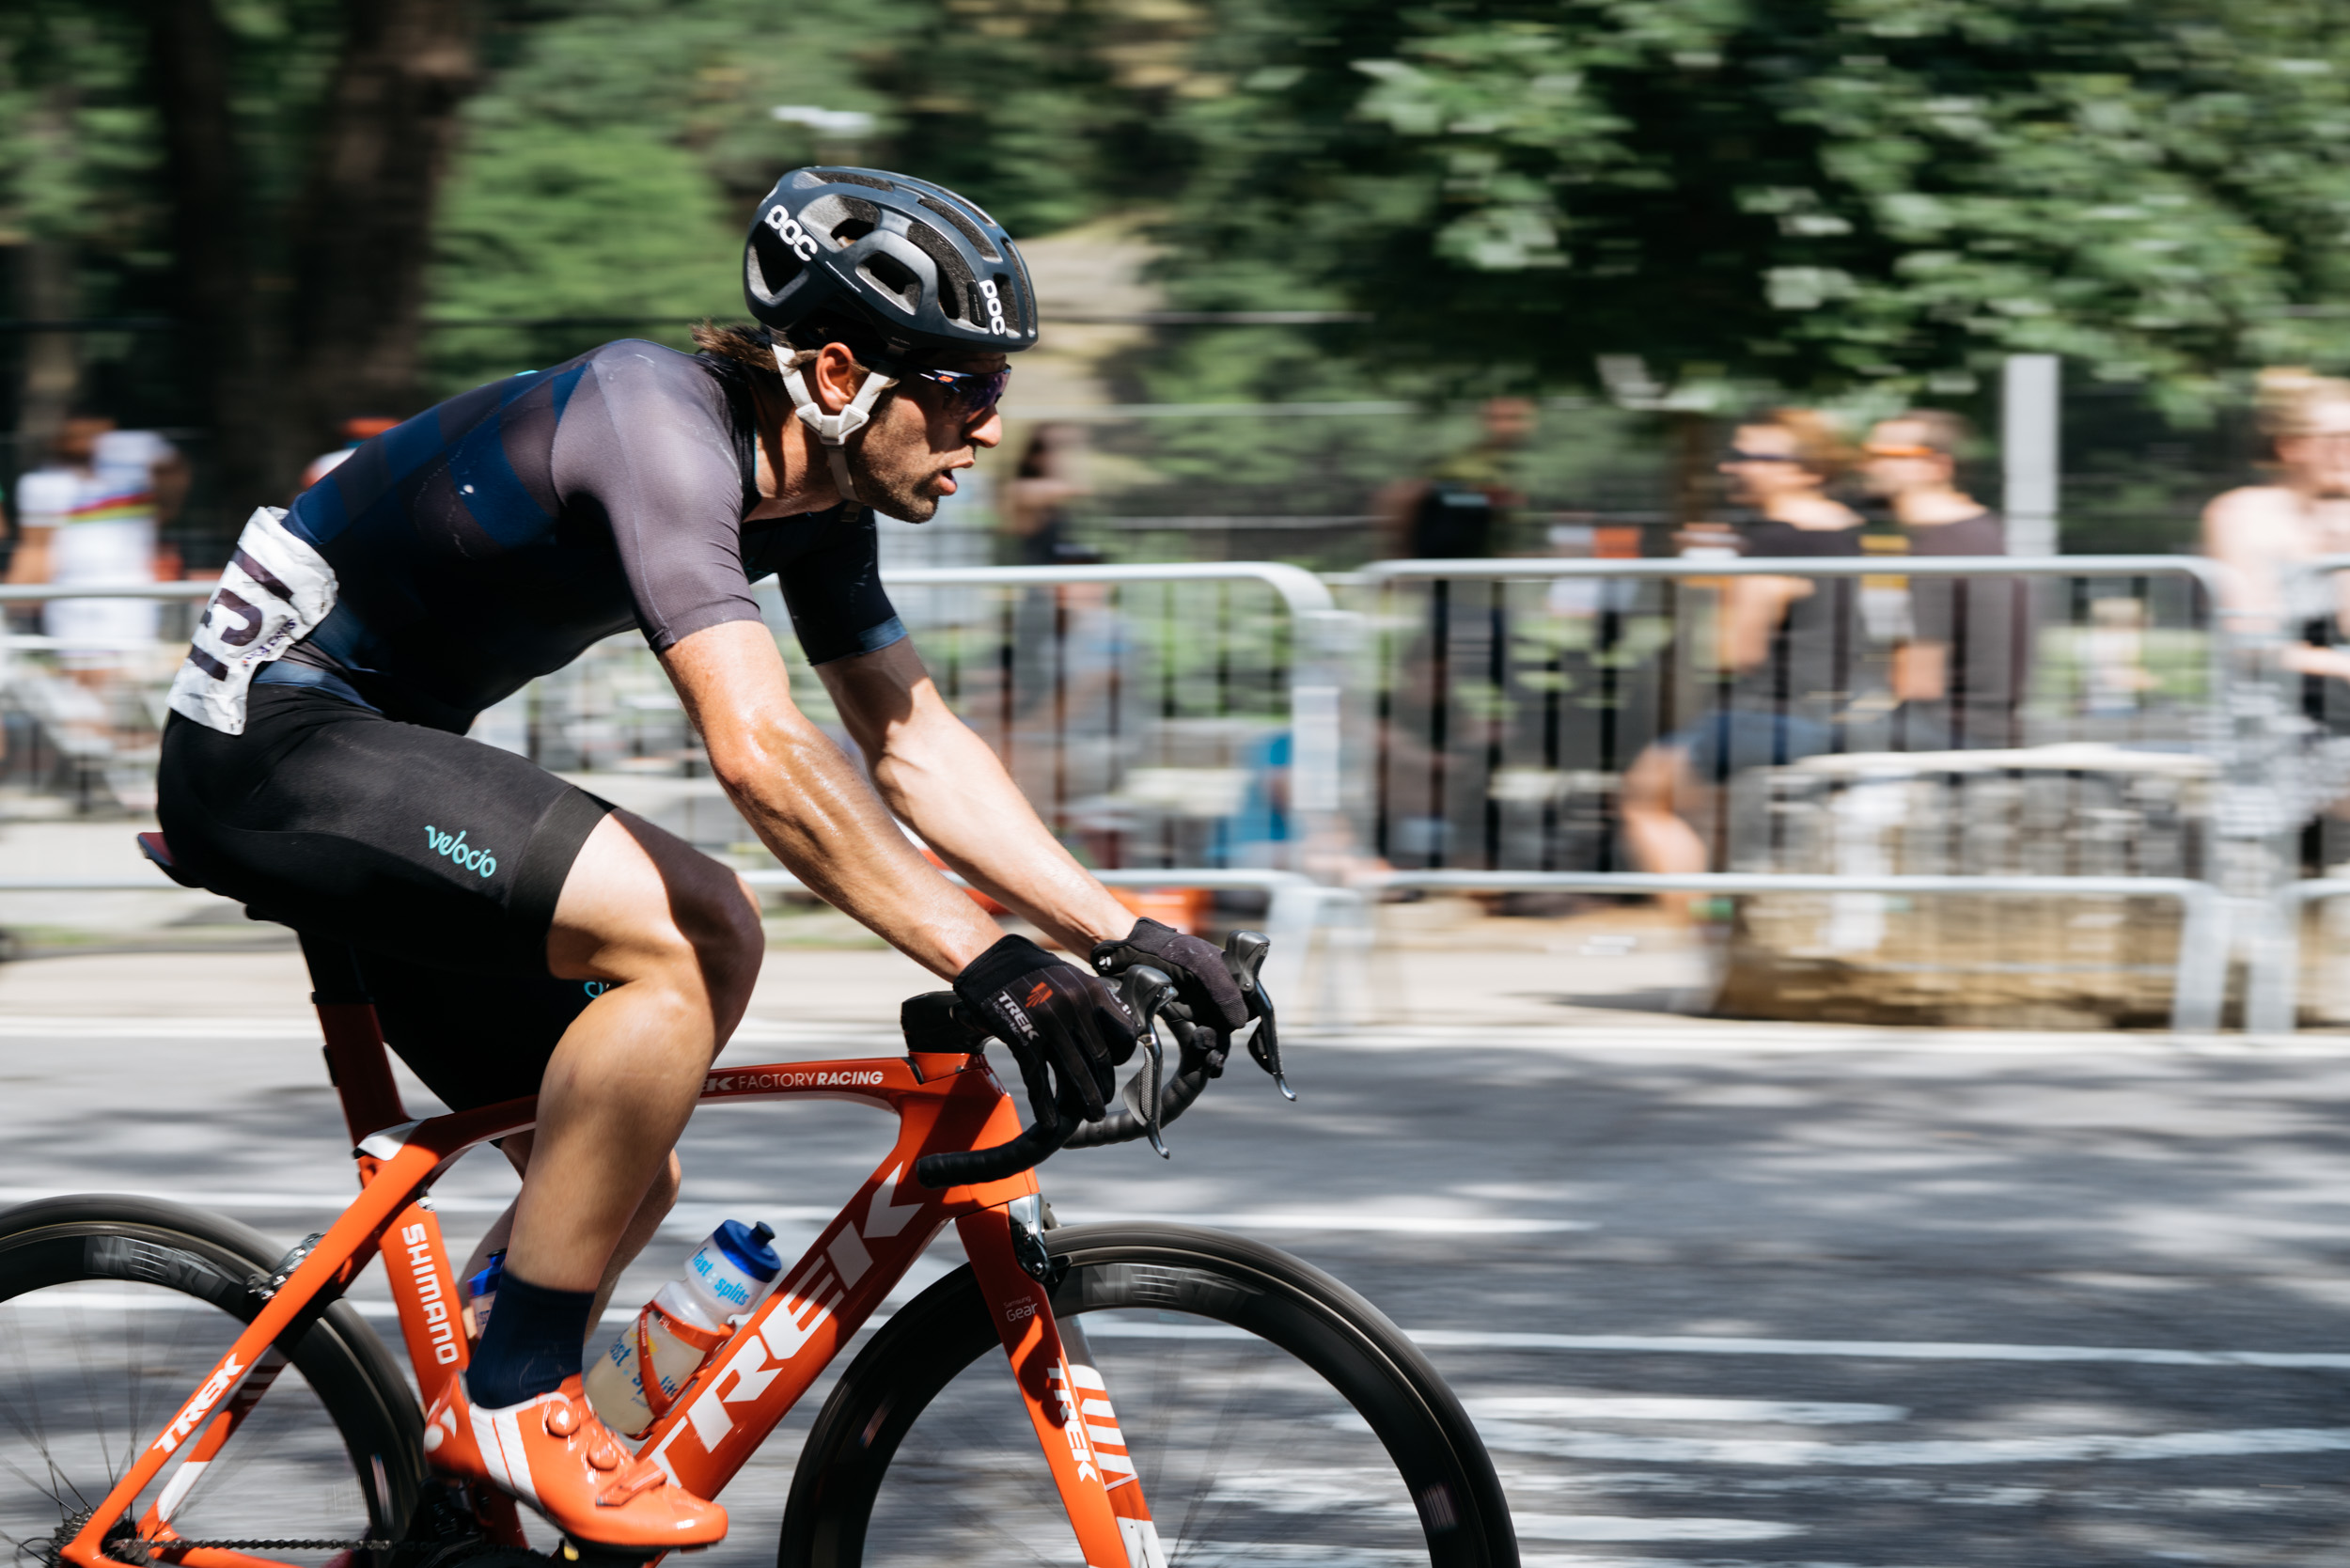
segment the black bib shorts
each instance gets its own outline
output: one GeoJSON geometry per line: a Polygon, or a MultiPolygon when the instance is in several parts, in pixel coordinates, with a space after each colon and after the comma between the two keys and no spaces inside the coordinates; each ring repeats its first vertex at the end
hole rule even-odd
{"type": "Polygon", "coordinates": [[[400,721],[310,687],[255,684],[244,733],[230,737],[175,714],[164,729],[159,775],[162,828],[181,871],[264,917],[353,948],[392,1047],[443,1101],[459,1109],[537,1093],[545,1064],[563,1030],[603,987],[549,974],[545,946],[563,883],[590,833],[613,808],[517,755],[441,730],[400,721]]]}

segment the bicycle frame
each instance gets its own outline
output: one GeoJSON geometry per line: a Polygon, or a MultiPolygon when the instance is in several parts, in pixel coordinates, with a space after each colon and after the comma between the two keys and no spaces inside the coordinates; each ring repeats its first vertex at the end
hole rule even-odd
{"type": "MultiPolygon", "coordinates": [[[[1081,1350],[1073,1361],[1051,1310],[1048,1288],[1024,1270],[1014,1245],[1012,1205],[1039,1194],[1033,1174],[933,1192],[913,1182],[913,1163],[924,1153],[995,1145],[1020,1131],[1014,1105],[980,1053],[914,1053],[900,1057],[713,1069],[702,1086],[701,1104],[808,1098],[855,1101],[894,1110],[901,1121],[895,1144],[834,1220],[680,1394],[639,1446],[681,1485],[705,1498],[719,1493],[949,1221],[955,1224],[1007,1353],[1042,1449],[1089,1568],[1165,1568],[1164,1558],[1103,1381],[1081,1350]]],[[[137,1533],[156,1558],[190,1568],[294,1568],[274,1560],[227,1549],[174,1545],[171,1511],[284,1365],[271,1347],[288,1326],[331,1303],[377,1252],[383,1253],[407,1350],[427,1404],[469,1360],[453,1271],[428,1192],[456,1159],[478,1144],[534,1125],[535,1098],[418,1121],[406,1117],[372,1006],[333,983],[311,955],[328,1061],[354,1142],[362,1189],[120,1479],[62,1554],[78,1568],[118,1568],[102,1543],[142,1492],[177,1458],[183,1467],[139,1520],[137,1533]]],[[[524,1544],[511,1514],[494,1514],[492,1537],[524,1544]]]]}

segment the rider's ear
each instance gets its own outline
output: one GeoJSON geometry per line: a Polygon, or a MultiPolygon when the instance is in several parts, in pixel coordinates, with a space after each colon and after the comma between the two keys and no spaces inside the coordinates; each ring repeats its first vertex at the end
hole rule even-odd
{"type": "Polygon", "coordinates": [[[814,395],[827,413],[838,413],[853,400],[865,376],[852,351],[840,343],[833,342],[823,346],[812,367],[814,395]]]}

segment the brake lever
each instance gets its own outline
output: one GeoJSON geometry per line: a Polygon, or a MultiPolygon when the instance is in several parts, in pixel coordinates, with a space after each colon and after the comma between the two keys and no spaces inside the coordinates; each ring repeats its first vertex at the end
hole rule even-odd
{"type": "Polygon", "coordinates": [[[1291,1103],[1296,1101],[1296,1094],[1286,1082],[1281,1061],[1273,1003],[1261,981],[1260,971],[1270,948],[1270,939],[1261,933],[1236,930],[1228,935],[1223,959],[1257,1025],[1246,1044],[1252,1057],[1273,1078],[1278,1090],[1291,1103]]]}
{"type": "Polygon", "coordinates": [[[1142,1122],[1151,1145],[1164,1160],[1172,1156],[1162,1136],[1161,1105],[1164,1072],[1164,1044],[1159,1038],[1160,1011],[1179,995],[1173,981],[1166,973],[1147,965],[1135,965],[1119,980],[1128,1007],[1141,1026],[1136,1043],[1148,1058],[1148,1090],[1136,1103],[1147,1074],[1139,1071],[1128,1083],[1121,1098],[1142,1122]]]}

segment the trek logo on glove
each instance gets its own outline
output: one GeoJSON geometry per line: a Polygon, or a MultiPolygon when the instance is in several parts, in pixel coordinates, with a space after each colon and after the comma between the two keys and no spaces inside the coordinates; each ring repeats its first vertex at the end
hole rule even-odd
{"type": "MultiPolygon", "coordinates": [[[[1032,1021],[1020,1003],[1014,1001],[1009,992],[997,992],[995,999],[997,1005],[995,1011],[1008,1023],[1013,1026],[1027,1040],[1037,1039],[1037,1031],[1032,1021]]],[[[1028,1005],[1033,1007],[1042,999],[1047,999],[1053,995],[1049,987],[1041,982],[1029,995],[1028,1005]]]]}
{"type": "Polygon", "coordinates": [[[1023,1006],[1032,1009],[1050,999],[1055,993],[1048,982],[1040,980],[1027,996],[1023,1006]]]}

